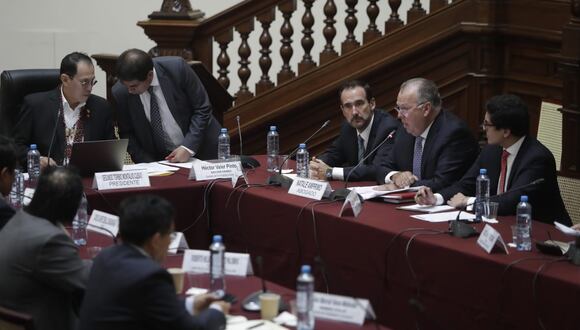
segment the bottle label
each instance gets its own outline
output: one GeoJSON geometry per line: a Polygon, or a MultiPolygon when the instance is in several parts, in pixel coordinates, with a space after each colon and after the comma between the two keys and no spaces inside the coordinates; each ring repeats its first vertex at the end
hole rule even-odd
{"type": "Polygon", "coordinates": [[[221,255],[218,253],[214,253],[216,254],[212,254],[211,273],[211,277],[214,278],[220,278],[223,276],[222,271],[223,267],[221,255]]]}
{"type": "Polygon", "coordinates": [[[297,292],[296,297],[296,302],[297,312],[302,313],[307,312],[308,310],[308,294],[305,292],[297,292]]]}

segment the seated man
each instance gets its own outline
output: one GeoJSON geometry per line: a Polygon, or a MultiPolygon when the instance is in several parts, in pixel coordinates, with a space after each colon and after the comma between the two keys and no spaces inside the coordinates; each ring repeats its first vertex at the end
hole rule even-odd
{"type": "Polygon", "coordinates": [[[112,92],[117,104],[119,131],[120,137],[129,139],[128,151],[135,163],[157,161],[165,159],[174,162],[186,162],[193,156],[199,159],[217,159],[217,142],[221,127],[212,114],[212,108],[206,91],[199,78],[181,57],[158,57],[153,59],[146,53],[137,49],[130,49],[121,54],[117,63],[117,73],[119,80],[113,87],[112,92]]]}
{"type": "Polygon", "coordinates": [[[171,275],[160,265],[166,255],[174,225],[173,221],[174,209],[165,199],[150,195],[138,195],[124,200],[119,207],[120,227],[120,235],[124,243],[111,247],[103,251],[96,257],[81,310],[80,330],[94,329],[113,330],[170,329],[175,330],[184,329],[225,329],[225,314],[229,311],[229,303],[215,300],[211,295],[197,296],[194,301],[190,298],[184,302],[178,299],[171,275]]]}
{"type": "Polygon", "coordinates": [[[449,205],[460,208],[472,203],[476,200],[467,196],[475,196],[476,180],[481,168],[487,169],[487,174],[490,180],[490,196],[506,193],[491,200],[499,202],[498,215],[515,215],[517,206],[521,195],[527,195],[532,206],[532,219],[550,223],[557,221],[566,225],[572,224],[561,197],[558,185],[554,158],[551,152],[537,140],[529,135],[529,117],[527,107],[521,99],[514,95],[501,95],[491,98],[486,104],[486,114],[482,126],[487,136],[488,144],[461,180],[449,187],[442,189],[435,195],[429,188],[418,191],[417,200],[420,204],[439,205],[447,201],[449,205]],[[539,178],[544,178],[543,183],[512,193],[507,191],[526,185],[539,178]]]}
{"type": "Polygon", "coordinates": [[[390,115],[379,109],[375,110],[375,100],[368,84],[358,81],[348,81],[342,85],[339,91],[340,105],[345,121],[342,125],[339,137],[335,140],[327,151],[317,159],[315,157],[310,163],[310,173],[313,178],[324,180],[347,180],[351,181],[376,180],[376,165],[380,157],[386,157],[392,149],[394,134],[400,125],[398,121],[390,115]],[[369,156],[355,171],[351,173],[353,169],[363,158],[369,156]],[[369,154],[375,147],[379,147],[373,154],[369,154]]]}
{"type": "Polygon", "coordinates": [[[5,226],[0,233],[0,305],[33,316],[35,330],[71,330],[76,328],[76,316],[88,278],[90,263],[83,262],[78,255],[78,249],[63,226],[70,226],[77,211],[83,190],[80,177],[67,168],[48,167],[41,175],[34,195],[28,207],[18,212],[5,226]]]}
{"type": "Polygon", "coordinates": [[[24,167],[26,163],[26,155],[30,144],[36,144],[41,156],[41,169],[50,164],[66,164],[70,158],[73,142],[115,139],[111,108],[105,99],[91,94],[92,88],[96,83],[94,69],[91,59],[83,53],[73,52],[62,59],[60,69],[60,78],[61,85],[54,90],[32,94],[25,97],[21,111],[13,131],[14,137],[19,148],[20,160],[24,167]]]}
{"type": "Polygon", "coordinates": [[[0,231],[11,217],[15,214],[15,210],[11,207],[6,199],[10,193],[14,179],[14,171],[18,163],[15,144],[12,140],[3,136],[0,136],[0,231]]]}
{"type": "Polygon", "coordinates": [[[398,94],[396,109],[405,129],[397,132],[392,152],[380,162],[382,168],[378,172],[377,182],[388,184],[382,187],[389,190],[411,186],[427,186],[436,191],[458,180],[466,171],[477,155],[479,148],[469,129],[464,122],[451,113],[441,109],[441,99],[437,87],[434,82],[423,78],[414,78],[403,83],[398,94]]]}

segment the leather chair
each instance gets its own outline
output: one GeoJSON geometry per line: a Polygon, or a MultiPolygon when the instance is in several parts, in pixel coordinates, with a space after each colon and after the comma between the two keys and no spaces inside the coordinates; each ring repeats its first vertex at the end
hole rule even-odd
{"type": "Polygon", "coordinates": [[[0,76],[0,134],[11,135],[12,129],[16,123],[22,104],[23,100],[25,96],[32,93],[46,91],[55,88],[59,83],[59,75],[60,73],[58,69],[25,69],[21,70],[4,70],[0,76]]]}
{"type": "Polygon", "coordinates": [[[31,316],[26,314],[20,313],[0,306],[0,329],[5,330],[34,330],[33,320],[31,316]]]}

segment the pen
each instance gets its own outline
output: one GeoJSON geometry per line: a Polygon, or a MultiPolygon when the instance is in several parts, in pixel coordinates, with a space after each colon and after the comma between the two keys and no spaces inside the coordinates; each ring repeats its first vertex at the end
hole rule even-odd
{"type": "Polygon", "coordinates": [[[260,322],[247,328],[245,329],[249,330],[250,329],[254,329],[259,327],[265,324],[263,323],[265,322],[260,322]]]}

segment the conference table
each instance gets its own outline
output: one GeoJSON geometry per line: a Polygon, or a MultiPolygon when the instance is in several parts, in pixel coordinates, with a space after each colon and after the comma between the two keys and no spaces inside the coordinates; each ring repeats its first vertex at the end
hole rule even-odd
{"type": "MultiPolygon", "coordinates": [[[[547,329],[578,329],[580,322],[575,311],[580,303],[580,269],[564,259],[540,254],[535,247],[528,253],[509,248],[509,255],[496,248],[489,254],[476,244],[477,237],[463,239],[448,235],[448,223],[429,223],[410,218],[411,212],[398,210],[395,205],[374,201],[365,201],[360,215],[338,215],[342,202],[316,201],[288,194],[285,188],[264,185],[269,174],[263,167],[247,172],[249,186],[241,183],[234,189],[230,180],[198,182],[186,180],[188,171],[182,169],[172,176],[152,179],[152,188],[97,192],[86,189],[90,208],[108,207],[112,211],[123,197],[138,193],[156,193],[168,198],[177,208],[176,230],[185,229],[190,247],[207,249],[211,235],[222,234],[228,251],[249,253],[253,257],[262,256],[261,268],[253,261],[257,275],[286,288],[293,288],[301,264],[313,265],[317,291],[369,299],[381,323],[394,329],[541,329],[541,324],[547,329]]],[[[534,221],[532,237],[534,241],[552,239],[570,241],[552,226],[534,221]]],[[[511,241],[511,226],[515,223],[515,217],[498,217],[499,223],[492,225],[507,242],[511,241]]],[[[342,186],[342,182],[330,182],[334,189],[342,186]]],[[[475,228],[480,232],[485,224],[475,224],[475,228]]],[[[264,156],[257,156],[260,163],[266,164],[264,156]]],[[[369,182],[355,185],[373,184],[369,182]]]]}

